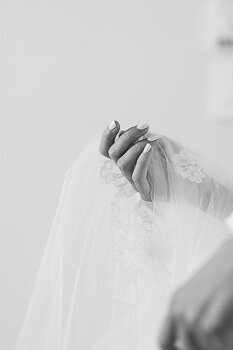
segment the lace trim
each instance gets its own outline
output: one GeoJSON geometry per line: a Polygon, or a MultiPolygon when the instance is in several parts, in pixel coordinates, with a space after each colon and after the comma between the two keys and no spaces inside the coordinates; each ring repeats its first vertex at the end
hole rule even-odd
{"type": "Polygon", "coordinates": [[[189,153],[185,150],[181,150],[179,154],[175,154],[172,159],[173,164],[174,166],[175,172],[183,178],[195,183],[202,183],[206,176],[203,170],[197,160],[189,153]]]}

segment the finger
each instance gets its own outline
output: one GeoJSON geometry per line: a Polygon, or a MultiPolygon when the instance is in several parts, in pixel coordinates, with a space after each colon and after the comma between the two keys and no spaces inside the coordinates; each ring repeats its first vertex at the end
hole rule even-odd
{"type": "Polygon", "coordinates": [[[166,317],[164,323],[160,332],[159,341],[159,346],[160,346],[162,350],[177,350],[176,345],[175,347],[176,339],[176,335],[175,322],[171,314],[171,312],[169,312],[166,317]]]}
{"type": "Polygon", "coordinates": [[[121,136],[123,135],[125,131],[124,130],[120,130],[115,139],[116,142],[120,137],[121,136]]]}
{"type": "Polygon", "coordinates": [[[118,122],[113,120],[105,130],[101,138],[99,149],[100,153],[104,156],[109,158],[109,151],[110,147],[114,144],[115,140],[116,137],[120,129],[120,126],[118,122]]]}
{"type": "Polygon", "coordinates": [[[211,349],[212,350],[223,350],[223,347],[219,347],[219,344],[216,344],[216,342],[212,342],[213,339],[210,336],[209,332],[204,331],[204,330],[201,325],[202,324],[201,319],[199,319],[198,323],[194,328],[193,325],[190,329],[190,334],[192,341],[192,343],[196,345],[195,349],[207,350],[211,349]]]}
{"type": "Polygon", "coordinates": [[[179,324],[179,327],[177,327],[177,331],[176,333],[177,339],[175,343],[177,350],[208,350],[205,348],[199,346],[201,345],[198,344],[186,325],[184,324],[179,324]]]}
{"type": "Polygon", "coordinates": [[[190,315],[188,318],[188,312],[186,315],[176,328],[177,339],[180,341],[181,346],[181,350],[216,350],[218,349],[216,347],[212,347],[206,336],[206,334],[203,330],[201,326],[200,327],[201,323],[200,313],[198,318],[196,314],[193,320],[193,314],[192,312],[192,317],[190,321],[190,315]]]}
{"type": "Polygon", "coordinates": [[[151,201],[150,190],[150,185],[148,179],[147,180],[148,169],[152,154],[153,150],[151,144],[147,143],[146,144],[143,150],[143,151],[138,158],[135,168],[133,172],[132,177],[133,181],[143,200],[147,201],[151,201]]]}
{"type": "MultiPolygon", "coordinates": [[[[211,344],[209,340],[210,339],[208,339],[200,333],[196,331],[195,333],[191,331],[190,338],[194,347],[194,350],[210,350],[208,349],[215,350],[221,350],[214,345],[213,347],[211,344]]],[[[222,348],[220,349],[222,350],[223,350],[222,348]]]]}
{"type": "MultiPolygon", "coordinates": [[[[148,132],[142,136],[134,142],[134,144],[143,140],[148,139],[148,136],[149,138],[151,134],[148,132]]],[[[119,139],[121,135],[122,136],[125,132],[125,130],[120,130],[116,137],[115,141],[119,139]]]]}
{"type": "Polygon", "coordinates": [[[117,162],[119,158],[121,158],[126,151],[142,136],[147,133],[148,129],[149,129],[147,121],[142,123],[125,131],[112,146],[109,150],[109,154],[110,158],[117,162]]]}
{"type": "Polygon", "coordinates": [[[134,182],[132,178],[132,175],[136,165],[136,163],[145,146],[148,142],[146,140],[138,142],[134,145],[117,161],[117,165],[121,171],[122,173],[127,179],[134,187],[137,190],[134,184],[134,182]]]}

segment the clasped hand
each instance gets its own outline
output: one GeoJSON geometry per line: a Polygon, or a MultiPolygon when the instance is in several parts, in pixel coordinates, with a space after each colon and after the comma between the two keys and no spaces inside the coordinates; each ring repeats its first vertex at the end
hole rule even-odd
{"type": "Polygon", "coordinates": [[[136,191],[138,191],[144,201],[151,201],[150,185],[148,179],[148,170],[153,150],[152,144],[158,140],[158,135],[151,135],[143,139],[148,132],[149,128],[148,123],[144,122],[125,131],[120,131],[120,124],[114,120],[105,130],[102,136],[100,146],[100,153],[104,156],[112,159],[116,163],[123,175],[132,185],[136,191]]]}

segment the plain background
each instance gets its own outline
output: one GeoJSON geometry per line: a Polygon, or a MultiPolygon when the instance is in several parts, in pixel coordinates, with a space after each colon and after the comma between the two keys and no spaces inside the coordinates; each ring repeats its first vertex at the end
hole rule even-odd
{"type": "Polygon", "coordinates": [[[205,17],[203,0],[116,0],[37,0],[0,0],[0,140],[1,151],[0,234],[0,271],[1,275],[0,298],[0,349],[5,350],[13,349],[22,322],[55,211],[65,172],[91,137],[99,133],[113,118],[121,121],[124,128],[148,119],[152,130],[175,138],[209,157],[233,174],[233,124],[216,123],[208,119],[205,111],[207,71],[212,54],[204,46],[205,17]]]}

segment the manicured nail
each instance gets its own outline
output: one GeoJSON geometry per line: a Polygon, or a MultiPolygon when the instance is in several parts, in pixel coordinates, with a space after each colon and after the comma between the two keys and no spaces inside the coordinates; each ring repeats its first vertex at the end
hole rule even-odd
{"type": "Polygon", "coordinates": [[[146,135],[141,136],[138,140],[139,141],[140,141],[148,139],[149,135],[149,133],[144,134],[146,135]]]}
{"type": "Polygon", "coordinates": [[[116,127],[116,122],[113,120],[109,125],[109,129],[112,130],[114,130],[116,127]]]}
{"type": "Polygon", "coordinates": [[[138,125],[137,126],[138,129],[141,130],[148,128],[149,124],[148,126],[148,122],[143,122],[138,125]]]}
{"type": "Polygon", "coordinates": [[[149,143],[145,145],[147,146],[144,147],[143,153],[146,154],[151,150],[152,147],[149,143]]]}
{"type": "Polygon", "coordinates": [[[160,137],[156,134],[152,134],[154,135],[150,135],[147,139],[149,142],[153,142],[158,140],[159,138],[160,137]]]}

